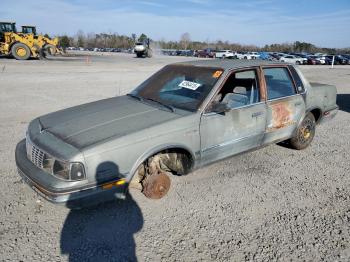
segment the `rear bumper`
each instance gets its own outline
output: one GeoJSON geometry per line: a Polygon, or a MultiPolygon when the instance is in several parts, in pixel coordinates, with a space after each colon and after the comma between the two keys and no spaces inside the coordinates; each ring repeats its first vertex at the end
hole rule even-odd
{"type": "Polygon", "coordinates": [[[26,152],[25,139],[17,143],[15,155],[18,172],[22,178],[34,191],[47,200],[53,203],[65,204],[69,207],[82,207],[87,205],[91,205],[117,198],[121,199],[125,199],[125,193],[127,188],[127,184],[111,187],[104,189],[104,185],[98,185],[63,189],[61,188],[54,188],[45,184],[37,178],[51,176],[34,165],[27,157],[26,152]]]}
{"type": "Polygon", "coordinates": [[[330,120],[334,118],[338,111],[339,107],[337,105],[335,108],[324,112],[323,113],[322,117],[319,123],[321,124],[330,120]]]}

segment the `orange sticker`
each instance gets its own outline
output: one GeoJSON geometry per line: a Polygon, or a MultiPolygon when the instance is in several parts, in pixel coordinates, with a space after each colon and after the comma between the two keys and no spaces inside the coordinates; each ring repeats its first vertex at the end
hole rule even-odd
{"type": "Polygon", "coordinates": [[[213,73],[213,78],[219,78],[223,72],[224,71],[217,71],[213,73]]]}

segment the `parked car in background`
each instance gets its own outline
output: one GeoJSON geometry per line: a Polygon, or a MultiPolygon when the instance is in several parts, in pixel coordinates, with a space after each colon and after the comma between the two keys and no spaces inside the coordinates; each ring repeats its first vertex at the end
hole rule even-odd
{"type": "Polygon", "coordinates": [[[187,56],[190,57],[194,56],[194,50],[183,50],[182,53],[183,56],[187,56]]]}
{"type": "Polygon", "coordinates": [[[267,52],[260,52],[259,55],[259,59],[264,60],[272,61],[275,60],[274,57],[273,57],[267,52]]]}
{"type": "Polygon", "coordinates": [[[348,64],[350,64],[350,55],[348,54],[347,54],[340,55],[344,58],[347,59],[348,64]]]}
{"type": "Polygon", "coordinates": [[[213,58],[215,57],[215,53],[212,49],[208,48],[203,50],[198,50],[195,52],[195,56],[197,57],[208,58],[213,58]]]}
{"type": "Polygon", "coordinates": [[[242,54],[237,58],[242,59],[249,59],[247,60],[255,59],[259,58],[259,53],[257,52],[247,52],[242,54]]]}
{"type": "Polygon", "coordinates": [[[325,56],[325,64],[327,65],[331,65],[333,60],[334,59],[329,56],[325,56]]]}
{"type": "Polygon", "coordinates": [[[316,57],[318,58],[316,58],[320,63],[321,64],[323,65],[326,64],[326,57],[323,55],[317,55],[316,57]]]}
{"type": "Polygon", "coordinates": [[[328,55],[325,57],[329,57],[328,58],[333,60],[333,56],[334,58],[334,64],[337,65],[344,65],[350,63],[347,61],[349,60],[344,57],[340,55],[328,55]]]}
{"type": "Polygon", "coordinates": [[[337,56],[340,61],[341,59],[341,64],[345,65],[350,64],[350,59],[343,55],[339,55],[337,56]]]}
{"type": "Polygon", "coordinates": [[[314,55],[310,55],[307,57],[315,61],[315,64],[319,65],[326,64],[325,57],[322,57],[314,55]]]}
{"type": "Polygon", "coordinates": [[[274,53],[271,53],[271,51],[269,54],[272,58],[273,61],[277,61],[281,58],[280,57],[278,54],[274,53]]]}
{"type": "Polygon", "coordinates": [[[308,56],[307,57],[307,64],[312,65],[316,65],[320,64],[320,61],[317,60],[315,56],[310,55],[308,56]]]}
{"type": "Polygon", "coordinates": [[[299,65],[304,64],[304,61],[308,61],[306,60],[308,59],[299,57],[292,55],[286,55],[281,57],[280,56],[280,61],[283,62],[285,62],[299,65]]]}
{"type": "Polygon", "coordinates": [[[236,54],[237,53],[235,53],[230,50],[218,50],[217,52],[216,50],[215,57],[216,58],[226,58],[230,59],[235,58],[236,54]]]}

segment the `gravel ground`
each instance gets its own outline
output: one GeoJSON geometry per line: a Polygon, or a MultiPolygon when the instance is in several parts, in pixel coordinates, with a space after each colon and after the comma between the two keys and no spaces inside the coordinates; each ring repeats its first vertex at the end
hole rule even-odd
{"type": "Polygon", "coordinates": [[[333,84],[338,87],[338,103],[341,109],[333,121],[318,127],[316,136],[311,146],[304,151],[295,151],[276,144],[257,151],[237,156],[196,171],[184,177],[172,177],[172,189],[165,198],[155,201],[147,199],[138,191],[132,190],[126,200],[103,204],[97,207],[75,211],[48,203],[34,193],[27,185],[23,184],[16,172],[14,153],[16,143],[23,138],[28,122],[37,116],[71,106],[112,96],[124,94],[165,64],[186,59],[175,57],[157,57],[149,59],[135,59],[132,55],[116,54],[100,56],[81,56],[44,61],[33,60],[22,62],[0,57],[0,173],[1,177],[0,192],[0,261],[135,261],[237,261],[248,260],[265,261],[269,260],[350,261],[350,180],[349,176],[350,144],[350,66],[336,66],[333,70],[326,66],[301,66],[308,80],[333,84]]]}

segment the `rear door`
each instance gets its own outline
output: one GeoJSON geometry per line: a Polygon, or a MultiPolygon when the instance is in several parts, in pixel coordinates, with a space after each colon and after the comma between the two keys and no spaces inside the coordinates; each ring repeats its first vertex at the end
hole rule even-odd
{"type": "Polygon", "coordinates": [[[263,144],[266,144],[286,140],[292,136],[300,120],[304,117],[305,111],[305,105],[304,98],[297,91],[295,83],[287,66],[282,66],[278,67],[274,66],[274,67],[263,67],[263,73],[266,85],[267,97],[267,122],[265,135],[263,139],[263,144]]]}

